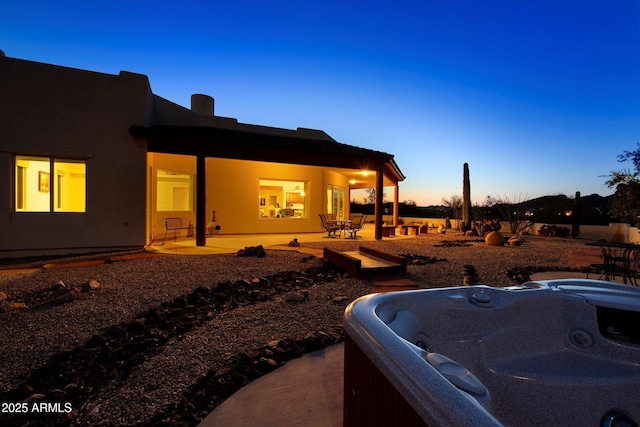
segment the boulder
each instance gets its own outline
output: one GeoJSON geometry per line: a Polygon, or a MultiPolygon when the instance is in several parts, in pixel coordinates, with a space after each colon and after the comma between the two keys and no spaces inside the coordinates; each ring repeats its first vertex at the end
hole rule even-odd
{"type": "Polygon", "coordinates": [[[487,234],[485,238],[485,242],[487,245],[494,246],[502,246],[505,244],[505,240],[503,236],[498,232],[497,231],[493,231],[488,234],[487,234]]]}
{"type": "Polygon", "coordinates": [[[521,246],[522,244],[522,240],[516,237],[511,237],[508,242],[509,245],[512,246],[521,246]]]}

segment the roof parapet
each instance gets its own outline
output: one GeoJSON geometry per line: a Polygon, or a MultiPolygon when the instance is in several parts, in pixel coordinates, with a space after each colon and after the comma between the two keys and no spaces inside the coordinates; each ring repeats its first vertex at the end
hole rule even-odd
{"type": "Polygon", "coordinates": [[[214,106],[215,102],[213,97],[203,94],[192,94],[191,97],[191,111],[201,115],[210,116],[214,116],[214,106]]]}

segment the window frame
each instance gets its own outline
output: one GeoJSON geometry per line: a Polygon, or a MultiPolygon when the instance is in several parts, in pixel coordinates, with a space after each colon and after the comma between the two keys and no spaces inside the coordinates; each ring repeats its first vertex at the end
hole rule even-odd
{"type": "Polygon", "coordinates": [[[305,180],[295,179],[258,178],[258,216],[260,220],[287,219],[295,219],[293,220],[307,219],[309,214],[309,197],[308,190],[309,182],[305,180]],[[276,184],[289,183],[293,184],[290,188],[286,188],[283,184],[279,190],[275,190],[276,184]],[[282,211],[289,213],[290,210],[294,214],[283,216],[282,211]],[[279,194],[262,193],[268,190],[279,194]],[[301,211],[300,215],[296,217],[296,211],[301,211]],[[299,201],[299,197],[302,197],[302,202],[299,201]],[[276,201],[276,206],[272,203],[276,201]],[[302,205],[301,208],[295,206],[302,205]],[[302,185],[302,188],[296,188],[302,185]],[[270,189],[267,187],[275,187],[270,189]],[[273,214],[269,211],[273,210],[273,214]]]}
{"type": "Polygon", "coordinates": [[[39,213],[48,214],[87,214],[87,199],[88,195],[87,188],[88,163],[86,159],[71,158],[63,156],[28,154],[14,154],[13,159],[13,177],[12,186],[13,192],[12,202],[13,212],[20,214],[25,214],[39,213]],[[82,203],[82,210],[61,210],[63,197],[65,193],[60,189],[61,182],[58,178],[58,172],[60,165],[67,163],[82,164],[84,177],[83,182],[84,193],[82,203]],[[48,208],[37,210],[29,210],[29,198],[28,193],[29,183],[27,178],[28,172],[27,167],[19,164],[22,160],[23,162],[36,161],[47,164],[49,168],[45,171],[38,171],[37,190],[31,191],[48,193],[48,208]]]}
{"type": "MultiPolygon", "coordinates": [[[[172,170],[164,168],[156,168],[155,177],[155,212],[193,212],[195,208],[195,183],[196,179],[195,175],[175,170],[172,170]],[[168,177],[172,174],[188,177],[188,202],[187,200],[188,207],[185,209],[165,209],[160,206],[161,199],[160,194],[160,184],[159,173],[165,173],[168,177]]],[[[169,187],[172,188],[184,188],[179,186],[169,187]]],[[[173,204],[173,194],[170,198],[173,204]]],[[[172,205],[171,207],[176,207],[172,205]]]]}

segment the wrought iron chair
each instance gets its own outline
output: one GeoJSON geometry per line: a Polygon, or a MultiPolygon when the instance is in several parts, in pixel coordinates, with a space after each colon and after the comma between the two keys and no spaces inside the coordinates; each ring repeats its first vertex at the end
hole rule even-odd
{"type": "Polygon", "coordinates": [[[328,234],[325,238],[333,238],[337,237],[336,235],[336,231],[340,230],[340,226],[330,224],[325,214],[319,214],[321,225],[323,229],[324,230],[328,232],[328,234]],[[333,232],[333,237],[332,235],[333,232]]]}
{"type": "Polygon", "coordinates": [[[356,233],[364,228],[366,219],[366,215],[361,215],[358,220],[352,221],[350,225],[345,229],[350,235],[351,240],[352,239],[356,239],[360,237],[356,235],[356,233]]]}

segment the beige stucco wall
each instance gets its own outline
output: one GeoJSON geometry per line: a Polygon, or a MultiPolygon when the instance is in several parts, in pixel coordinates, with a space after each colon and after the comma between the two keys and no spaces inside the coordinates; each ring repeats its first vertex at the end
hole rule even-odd
{"type": "MultiPolygon", "coordinates": [[[[326,212],[326,188],[328,184],[343,187],[348,192],[348,180],[345,176],[321,167],[213,158],[208,158],[206,163],[207,175],[206,209],[208,222],[212,211],[216,211],[217,222],[221,225],[221,234],[285,233],[308,232],[321,232],[318,214],[326,212]],[[305,218],[259,218],[259,179],[303,181],[306,183],[306,210],[307,214],[305,218]]],[[[157,169],[165,169],[192,175],[195,183],[196,161],[195,156],[179,156],[154,153],[149,153],[150,176],[155,177],[157,169]]],[[[156,186],[154,178],[150,186],[151,214],[152,234],[157,237],[164,234],[163,218],[176,216],[190,219],[195,225],[195,205],[193,211],[159,212],[155,209],[156,186]]],[[[346,207],[348,216],[348,201],[346,207]]]]}
{"type": "MultiPolygon", "coordinates": [[[[0,193],[0,257],[87,252],[141,247],[164,230],[163,218],[171,216],[185,217],[195,223],[195,193],[192,210],[177,212],[158,212],[156,197],[158,168],[187,174],[193,177],[195,190],[196,160],[191,156],[173,156],[147,153],[146,140],[133,138],[128,131],[133,124],[147,126],[155,123],[194,124],[221,120],[191,115],[189,111],[153,95],[146,76],[127,72],[112,75],[4,57],[0,57],[0,193]],[[15,164],[16,156],[79,160],[86,165],[85,212],[20,212],[16,210],[16,177],[15,164]]],[[[214,209],[223,234],[321,232],[318,214],[327,210],[327,184],[345,188],[345,216],[349,215],[349,184],[346,175],[320,167],[208,158],[207,163],[207,220],[214,209]],[[259,179],[305,181],[306,215],[302,218],[259,218],[259,179]]],[[[82,209],[83,201],[81,197],[61,202],[67,210],[82,209]]],[[[77,185],[81,180],[68,184],[68,188],[77,185]]],[[[70,174],[76,173],[69,168],[63,172],[70,174]]]]}
{"type": "Polygon", "coordinates": [[[142,247],[145,243],[146,180],[145,176],[146,150],[145,144],[134,140],[128,132],[131,124],[146,124],[151,95],[148,79],[142,75],[122,72],[118,75],[110,75],[0,57],[0,177],[0,257],[50,253],[66,253],[127,247],[142,247]],[[14,159],[16,155],[40,156],[86,160],[86,213],[15,212],[15,181],[14,159]]]}

